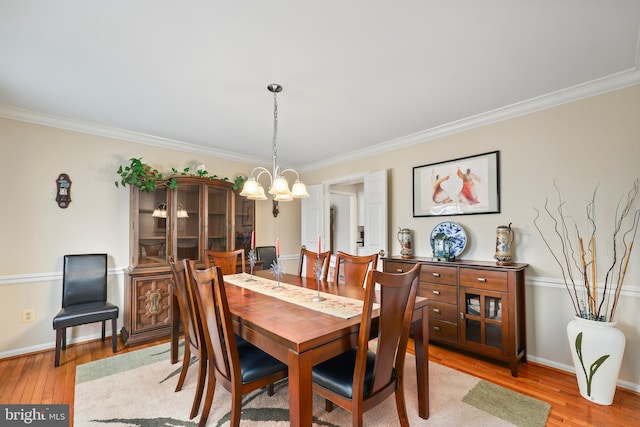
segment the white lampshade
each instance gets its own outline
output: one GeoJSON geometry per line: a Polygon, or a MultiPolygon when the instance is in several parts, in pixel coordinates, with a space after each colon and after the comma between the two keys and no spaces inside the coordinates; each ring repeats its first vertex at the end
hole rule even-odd
{"type": "Polygon", "coordinates": [[[292,187],[292,191],[291,191],[293,199],[294,198],[305,198],[309,197],[305,184],[297,180],[292,187]]]}
{"type": "Polygon", "coordinates": [[[253,200],[267,200],[264,189],[261,185],[258,185],[255,194],[254,194],[247,196],[248,199],[253,200]]]}
{"type": "Polygon", "coordinates": [[[259,185],[255,178],[249,178],[244,184],[241,192],[240,195],[246,197],[254,196],[259,196],[259,191],[258,189],[259,185]]]}
{"type": "Polygon", "coordinates": [[[275,201],[292,201],[293,199],[291,193],[286,193],[288,194],[283,194],[275,195],[274,198],[275,201]]]}
{"type": "Polygon", "coordinates": [[[152,214],[152,217],[162,218],[166,218],[167,214],[166,204],[162,203],[161,202],[154,210],[152,214]]]}
{"type": "Polygon", "coordinates": [[[280,176],[273,180],[269,193],[275,195],[285,195],[290,193],[289,187],[288,183],[284,177],[280,176]]]}

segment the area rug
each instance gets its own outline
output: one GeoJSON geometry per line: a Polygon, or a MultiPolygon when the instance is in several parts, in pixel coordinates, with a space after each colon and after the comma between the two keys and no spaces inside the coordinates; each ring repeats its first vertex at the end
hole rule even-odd
{"type": "MultiPolygon", "coordinates": [[[[182,363],[170,365],[168,343],[77,366],[74,405],[74,423],[76,427],[95,426],[196,426],[201,414],[192,420],[188,418],[194,394],[197,370],[196,365],[190,368],[183,388],[179,393],[174,391],[182,363]]],[[[458,426],[465,425],[498,427],[503,426],[544,426],[549,412],[549,405],[498,386],[495,392],[487,391],[483,384],[493,385],[474,377],[431,362],[429,366],[430,382],[430,418],[425,420],[418,417],[415,372],[415,358],[407,354],[405,377],[405,393],[410,424],[418,426],[458,426]],[[529,399],[542,405],[523,405],[523,398],[529,399]],[[495,403],[494,394],[498,396],[498,405],[503,411],[494,411],[495,403]]],[[[241,426],[260,427],[289,425],[288,396],[287,380],[283,380],[275,385],[275,394],[269,397],[263,389],[244,395],[241,426]]],[[[350,413],[336,407],[330,414],[324,410],[324,400],[314,395],[313,412],[315,426],[339,427],[351,425],[350,413]]],[[[399,426],[394,398],[390,397],[380,405],[364,414],[364,426],[399,426]]],[[[230,393],[218,385],[207,426],[229,426],[230,393]]]]}

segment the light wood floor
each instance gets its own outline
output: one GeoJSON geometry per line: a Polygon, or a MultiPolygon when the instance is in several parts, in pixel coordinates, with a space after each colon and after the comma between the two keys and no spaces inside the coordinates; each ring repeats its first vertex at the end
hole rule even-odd
{"type": "MultiPolygon", "coordinates": [[[[432,344],[429,349],[430,360],[550,403],[552,407],[547,426],[640,426],[640,394],[618,388],[613,405],[607,406],[593,404],[580,397],[574,375],[529,362],[522,365],[517,378],[512,377],[508,366],[432,344]]],[[[99,340],[70,346],[62,353],[60,368],[54,368],[54,354],[52,350],[0,360],[0,404],[69,404],[72,420],[76,365],[112,356],[111,342],[108,338],[104,343],[99,340]]],[[[119,343],[119,354],[158,344],[168,340],[160,340],[128,349],[119,343]]]]}

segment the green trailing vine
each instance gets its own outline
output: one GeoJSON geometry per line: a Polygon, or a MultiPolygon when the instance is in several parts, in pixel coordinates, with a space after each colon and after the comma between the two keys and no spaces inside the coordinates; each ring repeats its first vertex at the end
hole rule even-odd
{"type": "Polygon", "coordinates": [[[581,332],[576,336],[575,345],[577,354],[587,382],[587,395],[591,397],[591,388],[593,377],[598,369],[611,355],[604,355],[599,358],[591,365],[589,371],[588,375],[583,361],[582,350],[582,341],[583,333],[581,332]]]}
{"type": "MultiPolygon", "coordinates": [[[[119,166],[117,173],[119,178],[115,183],[115,187],[137,186],[142,191],[155,191],[157,182],[165,179],[161,172],[147,164],[142,162],[142,158],[131,158],[129,164],[119,166]]],[[[229,181],[229,178],[216,175],[209,175],[209,171],[202,169],[198,169],[195,173],[191,173],[191,168],[187,167],[180,171],[172,167],[171,173],[165,181],[164,185],[171,189],[177,188],[176,176],[197,176],[211,180],[217,179],[223,181],[229,181]]],[[[239,175],[234,178],[233,189],[235,191],[241,188],[246,179],[243,175],[239,175]]]]}

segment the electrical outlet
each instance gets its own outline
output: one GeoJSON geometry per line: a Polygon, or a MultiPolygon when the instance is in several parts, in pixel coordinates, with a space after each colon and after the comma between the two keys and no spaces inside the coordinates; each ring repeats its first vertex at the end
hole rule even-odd
{"type": "Polygon", "coordinates": [[[35,310],[33,309],[25,309],[23,310],[22,311],[22,323],[30,323],[35,321],[35,310]]]}

